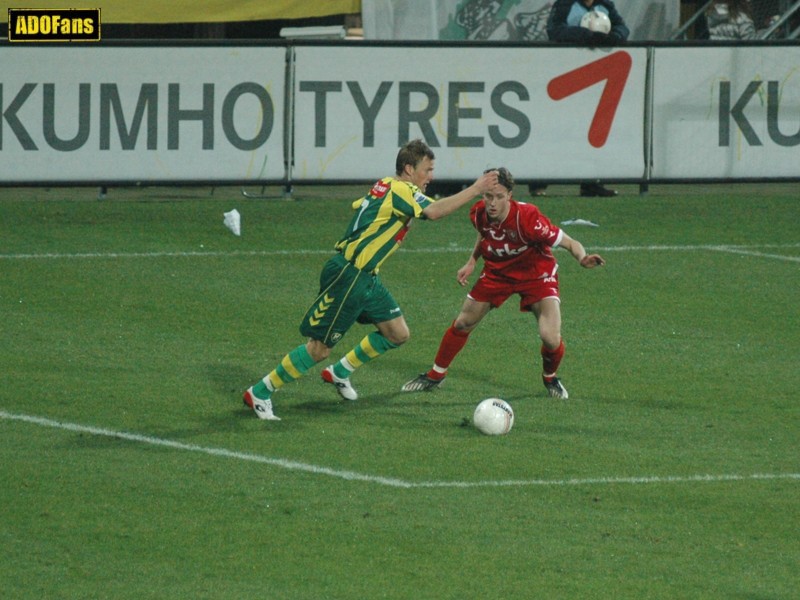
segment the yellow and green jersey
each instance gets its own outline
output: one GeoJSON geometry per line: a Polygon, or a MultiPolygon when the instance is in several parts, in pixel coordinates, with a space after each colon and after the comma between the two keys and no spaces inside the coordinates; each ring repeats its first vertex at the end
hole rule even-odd
{"type": "Polygon", "coordinates": [[[421,212],[434,201],[423,194],[416,185],[390,177],[386,177],[375,184],[367,195],[355,201],[352,206],[356,213],[349,225],[344,237],[335,245],[335,249],[341,252],[344,258],[361,270],[368,272],[376,272],[380,266],[396,249],[406,235],[411,220],[415,217],[424,217],[421,212]]]}

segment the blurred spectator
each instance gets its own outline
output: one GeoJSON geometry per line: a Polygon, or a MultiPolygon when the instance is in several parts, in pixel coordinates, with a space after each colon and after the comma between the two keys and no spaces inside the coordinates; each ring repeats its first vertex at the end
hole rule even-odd
{"type": "MultiPolygon", "coordinates": [[[[751,16],[755,24],[757,40],[767,30],[778,21],[782,13],[791,3],[787,0],[751,0],[749,8],[751,16]]],[[[786,28],[780,28],[772,37],[777,38],[788,33],[791,28],[788,23],[786,28]]]]}
{"type": "MultiPolygon", "coordinates": [[[[611,0],[556,0],[552,6],[547,25],[548,36],[551,41],[592,46],[611,46],[623,44],[630,34],[629,28],[611,0]],[[607,32],[593,31],[581,26],[581,18],[591,10],[605,13],[609,18],[611,29],[607,32]]],[[[617,195],[617,191],[605,187],[598,181],[589,181],[580,183],[580,196],[607,197],[617,195]]],[[[546,196],[547,183],[539,181],[529,182],[529,191],[532,196],[546,196]]]]}
{"type": "Polygon", "coordinates": [[[629,28],[611,0],[556,0],[551,9],[547,24],[548,37],[551,41],[582,44],[592,46],[609,46],[618,45],[626,41],[630,34],[629,28]],[[581,26],[581,19],[588,12],[592,10],[605,13],[609,18],[611,29],[607,32],[593,31],[581,26]]]}
{"type": "Polygon", "coordinates": [[[713,40],[748,40],[756,38],[756,30],[749,0],[729,0],[727,1],[714,1],[699,20],[699,38],[713,40]]]}

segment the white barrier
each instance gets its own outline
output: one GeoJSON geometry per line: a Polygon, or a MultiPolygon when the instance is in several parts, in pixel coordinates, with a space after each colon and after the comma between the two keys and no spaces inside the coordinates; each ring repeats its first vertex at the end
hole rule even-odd
{"type": "Polygon", "coordinates": [[[643,120],[646,50],[642,48],[597,52],[586,49],[521,48],[441,48],[381,47],[370,50],[368,67],[364,63],[363,47],[328,48],[300,47],[296,56],[296,91],[295,168],[291,176],[300,180],[359,178],[393,165],[397,147],[412,137],[424,137],[437,154],[437,178],[471,177],[489,166],[502,164],[523,177],[551,178],[590,177],[598,171],[615,178],[637,178],[643,175],[643,120]]]}
{"type": "Polygon", "coordinates": [[[0,182],[92,181],[166,181],[279,179],[284,177],[283,127],[286,48],[247,47],[88,47],[84,46],[34,47],[0,47],[0,165],[0,182]]]}
{"type": "Polygon", "coordinates": [[[800,47],[771,47],[657,48],[655,64],[653,137],[653,178],[705,178],[800,177],[800,47]]]}
{"type": "Polygon", "coordinates": [[[590,179],[639,181],[699,179],[800,179],[800,46],[692,47],[629,47],[592,50],[550,46],[305,43],[294,46],[240,46],[0,46],[0,184],[167,182],[267,183],[272,182],[361,181],[383,174],[393,166],[397,148],[409,138],[422,137],[436,150],[438,179],[468,180],[488,166],[506,165],[518,180],[545,179],[549,181],[590,179]]]}

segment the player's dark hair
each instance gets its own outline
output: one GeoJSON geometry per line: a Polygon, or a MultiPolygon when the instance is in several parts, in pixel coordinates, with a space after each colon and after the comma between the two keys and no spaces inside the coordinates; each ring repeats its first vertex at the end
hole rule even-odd
{"type": "Polygon", "coordinates": [[[498,183],[505,187],[509,192],[513,190],[514,184],[514,180],[512,175],[508,169],[504,167],[500,167],[498,168],[491,168],[484,171],[484,173],[488,173],[493,171],[497,172],[498,176],[498,183]]]}
{"type": "Polygon", "coordinates": [[[405,166],[408,165],[415,167],[426,157],[433,161],[435,156],[430,147],[420,139],[415,139],[406,143],[399,151],[396,160],[396,174],[399,176],[403,174],[405,166]]]}

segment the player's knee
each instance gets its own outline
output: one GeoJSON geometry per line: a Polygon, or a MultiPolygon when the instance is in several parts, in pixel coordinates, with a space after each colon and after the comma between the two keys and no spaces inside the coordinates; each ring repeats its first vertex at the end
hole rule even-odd
{"type": "Polygon", "coordinates": [[[560,332],[548,332],[542,331],[540,336],[544,345],[550,350],[554,350],[558,348],[561,342],[561,337],[560,332]]]}
{"type": "Polygon", "coordinates": [[[401,323],[397,322],[392,327],[385,331],[381,332],[384,337],[392,344],[395,346],[399,346],[407,342],[410,337],[410,330],[405,322],[401,323]]]}
{"type": "Polygon", "coordinates": [[[330,348],[320,341],[311,339],[306,345],[306,349],[310,357],[316,362],[321,362],[329,357],[331,350],[330,348]]]}
{"type": "Polygon", "coordinates": [[[410,332],[407,324],[402,316],[390,321],[378,324],[378,332],[391,344],[395,346],[400,346],[409,340],[410,336],[410,332]]]}
{"type": "Polygon", "coordinates": [[[459,316],[453,323],[453,327],[457,332],[465,334],[470,333],[474,329],[477,324],[473,321],[468,320],[464,319],[459,316]]]}
{"type": "Polygon", "coordinates": [[[391,336],[387,336],[387,338],[390,342],[396,346],[399,346],[407,342],[410,338],[410,332],[408,328],[398,331],[394,331],[391,336]]]}

